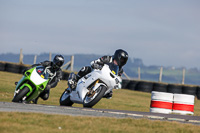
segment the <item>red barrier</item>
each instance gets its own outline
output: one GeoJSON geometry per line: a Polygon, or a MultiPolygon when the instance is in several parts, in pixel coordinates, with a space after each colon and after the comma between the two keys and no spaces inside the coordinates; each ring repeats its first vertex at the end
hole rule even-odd
{"type": "Polygon", "coordinates": [[[172,109],[172,102],[168,102],[158,101],[151,101],[151,107],[154,108],[161,108],[168,109],[172,109]]]}
{"type": "Polygon", "coordinates": [[[194,105],[184,104],[174,103],[173,106],[173,110],[175,110],[188,111],[193,112],[194,110],[194,105]]]}

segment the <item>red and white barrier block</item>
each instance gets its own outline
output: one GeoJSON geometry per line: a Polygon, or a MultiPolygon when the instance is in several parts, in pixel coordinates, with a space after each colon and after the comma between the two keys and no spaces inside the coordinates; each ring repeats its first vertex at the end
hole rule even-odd
{"type": "Polygon", "coordinates": [[[193,115],[194,109],[194,102],[195,96],[191,95],[183,94],[175,94],[171,93],[161,92],[152,91],[151,99],[150,112],[157,113],[161,113],[168,114],[173,113],[185,115],[190,114],[188,115],[193,115]]]}
{"type": "Polygon", "coordinates": [[[151,99],[150,112],[157,113],[163,113],[168,114],[172,113],[173,98],[173,94],[171,93],[160,92],[152,91],[151,99]]]}
{"type": "Polygon", "coordinates": [[[193,115],[194,113],[194,102],[195,96],[191,95],[183,94],[174,94],[173,110],[172,113],[176,113],[184,115],[188,115],[186,114],[193,115]]]}

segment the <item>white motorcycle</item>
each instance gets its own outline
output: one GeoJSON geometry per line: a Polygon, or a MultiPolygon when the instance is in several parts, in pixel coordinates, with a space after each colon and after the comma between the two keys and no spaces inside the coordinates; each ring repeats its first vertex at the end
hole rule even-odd
{"type": "Polygon", "coordinates": [[[93,69],[92,72],[81,78],[78,82],[76,88],[71,91],[68,91],[72,89],[69,88],[67,88],[63,93],[60,98],[60,105],[63,106],[72,106],[74,102],[75,103],[83,104],[84,107],[89,107],[89,108],[93,107],[96,103],[100,101],[102,97],[109,93],[113,89],[120,89],[122,80],[120,76],[118,76],[118,73],[119,67],[113,63],[111,64],[104,64],[101,69],[93,69]]]}

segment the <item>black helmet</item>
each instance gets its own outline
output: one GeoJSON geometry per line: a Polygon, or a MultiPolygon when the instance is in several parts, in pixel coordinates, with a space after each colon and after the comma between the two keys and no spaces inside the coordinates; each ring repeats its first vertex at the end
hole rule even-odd
{"type": "Polygon", "coordinates": [[[120,66],[121,67],[125,65],[128,59],[128,53],[125,51],[121,49],[117,49],[119,50],[116,50],[114,54],[113,59],[116,60],[116,61],[119,67],[120,66]]]}
{"type": "Polygon", "coordinates": [[[63,65],[64,61],[64,57],[61,55],[56,55],[53,60],[53,67],[55,68],[59,68],[63,65]]]}

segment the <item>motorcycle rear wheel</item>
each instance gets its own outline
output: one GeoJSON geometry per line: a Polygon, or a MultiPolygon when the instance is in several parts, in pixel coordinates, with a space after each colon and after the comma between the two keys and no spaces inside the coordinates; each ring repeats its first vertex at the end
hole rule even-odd
{"type": "Polygon", "coordinates": [[[12,102],[22,102],[22,98],[23,100],[24,96],[26,96],[26,94],[30,91],[28,87],[25,86],[22,90],[18,91],[20,92],[16,94],[13,99],[12,102]]]}
{"type": "Polygon", "coordinates": [[[60,105],[63,106],[72,106],[73,104],[73,103],[70,99],[70,95],[68,94],[71,94],[66,91],[64,91],[60,98],[60,105]]]}
{"type": "Polygon", "coordinates": [[[101,98],[102,98],[105,93],[107,89],[105,86],[99,86],[96,91],[97,95],[96,93],[91,99],[87,94],[85,98],[84,97],[83,105],[84,107],[91,108],[98,102],[99,102],[101,98]]]}

